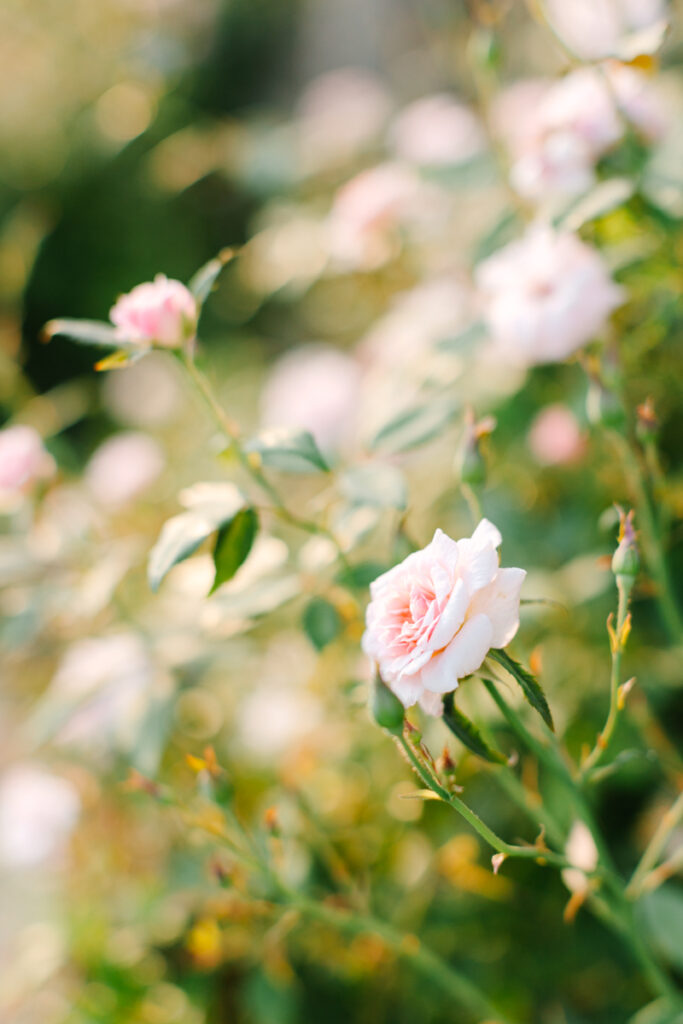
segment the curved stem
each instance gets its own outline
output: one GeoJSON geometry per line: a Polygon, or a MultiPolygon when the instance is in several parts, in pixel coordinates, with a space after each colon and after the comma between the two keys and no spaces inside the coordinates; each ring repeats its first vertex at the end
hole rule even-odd
{"type": "Polygon", "coordinates": [[[217,399],[207,378],[197,366],[191,352],[184,350],[181,361],[194,385],[204,400],[218,426],[226,435],[242,466],[252,479],[273,503],[273,510],[283,521],[307,533],[325,536],[334,544],[341,562],[348,567],[348,562],[345,554],[331,531],[323,525],[297,516],[288,509],[278,491],[261,470],[257,460],[253,460],[244,449],[242,437],[238,424],[229,417],[217,399]]]}
{"type": "Polygon", "coordinates": [[[636,868],[627,888],[627,895],[636,899],[643,889],[643,885],[648,875],[656,865],[672,832],[683,819],[683,790],[678,796],[671,807],[663,816],[639,863],[636,868]]]}

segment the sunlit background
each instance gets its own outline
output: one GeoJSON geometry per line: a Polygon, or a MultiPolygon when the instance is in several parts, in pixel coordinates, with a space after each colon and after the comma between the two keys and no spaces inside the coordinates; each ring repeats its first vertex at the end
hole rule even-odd
{"type": "MultiPolygon", "coordinates": [[[[610,664],[604,623],[616,600],[609,565],[618,519],[613,502],[633,503],[632,487],[597,428],[607,399],[579,359],[537,367],[504,361],[483,330],[472,268],[521,233],[525,219],[557,217],[597,247],[628,298],[605,337],[608,352],[619,350],[629,411],[651,398],[659,426],[659,491],[677,589],[683,567],[683,378],[680,373],[683,182],[683,40],[674,4],[663,48],[627,41],[602,100],[589,80],[555,97],[547,150],[534,151],[536,107],[575,63],[521,0],[5,0],[0,7],[0,405],[3,421],[34,426],[47,446],[31,498],[3,504],[0,540],[0,1021],[15,1024],[293,1024],[306,1021],[470,1022],[371,933],[349,938],[272,912],[214,837],[187,757],[214,748],[241,816],[259,830],[274,807],[284,839],[276,854],[291,885],[367,905],[456,964],[517,1020],[547,1024],[663,1024],[664,1018],[633,1016],[650,998],[615,937],[585,911],[562,921],[570,893],[559,876],[526,863],[494,876],[486,849],[446,808],[409,798],[417,782],[365,709],[370,669],[359,648],[368,581],[441,529],[458,538],[473,530],[470,489],[460,487],[475,423],[482,425],[481,509],[503,532],[503,564],[528,570],[517,650],[541,677],[570,751],[592,743],[604,717],[610,664]],[[248,436],[266,426],[310,429],[333,473],[274,477],[291,510],[326,522],[361,574],[343,581],[328,537],[302,534],[261,509],[261,533],[236,577],[207,598],[215,569],[206,547],[173,569],[156,595],[147,587],[146,560],[165,520],[199,500],[193,486],[243,478],[172,355],[158,351],[123,369],[96,374],[97,350],[40,336],[45,321],[62,316],[106,320],[117,296],[160,272],[183,281],[226,246],[243,247],[224,270],[200,317],[201,358],[225,408],[248,436]],[[628,111],[628,127],[613,113],[582,123],[613,90],[628,111]]],[[[639,679],[619,741],[625,752],[643,735],[659,756],[635,755],[599,789],[595,808],[620,868],[632,867],[680,771],[683,707],[679,648],[670,647],[649,578],[635,594],[628,672],[639,679]]],[[[488,767],[458,748],[456,777],[481,815],[510,837],[536,838],[488,767]]],[[[655,893],[641,920],[673,971],[683,972],[683,897],[679,878],[655,893]]],[[[508,750],[514,743],[485,693],[471,687],[462,703],[508,750]]],[[[438,756],[448,737],[437,720],[426,720],[424,733],[438,756]]],[[[544,778],[539,785],[568,826],[564,794],[544,778]]],[[[559,11],[556,26],[574,51],[600,42],[568,36],[559,11]]],[[[525,761],[519,775],[532,792],[540,783],[525,761]]],[[[662,5],[642,2],[645,32],[662,5]]]]}

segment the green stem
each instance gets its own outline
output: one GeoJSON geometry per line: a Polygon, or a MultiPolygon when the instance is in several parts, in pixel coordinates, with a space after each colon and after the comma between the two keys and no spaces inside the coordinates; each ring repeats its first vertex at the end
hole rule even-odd
{"type": "Polygon", "coordinates": [[[610,637],[611,649],[610,698],[608,717],[604,726],[598,737],[595,746],[583,763],[580,774],[580,782],[589,779],[592,772],[606,756],[613,737],[620,710],[619,692],[621,675],[621,661],[624,645],[622,634],[628,612],[628,608],[631,586],[625,583],[623,578],[618,578],[617,582],[618,592],[618,602],[616,630],[610,637]]]}
{"type": "Polygon", "coordinates": [[[657,587],[657,599],[663,621],[673,643],[680,643],[683,639],[683,619],[679,610],[673,588],[656,518],[654,514],[640,462],[626,438],[616,431],[610,431],[609,435],[618,452],[634,497],[646,561],[657,587]]]}
{"type": "Polygon", "coordinates": [[[634,899],[642,892],[644,882],[648,875],[656,865],[672,832],[683,819],[683,792],[681,792],[671,807],[663,816],[656,830],[644,852],[627,887],[627,895],[634,899]]]}
{"type": "Polygon", "coordinates": [[[244,449],[239,427],[226,413],[217,399],[207,378],[197,366],[191,352],[183,351],[181,361],[194,385],[204,400],[218,426],[226,435],[243,468],[252,479],[273,503],[273,510],[283,521],[307,533],[326,536],[334,544],[341,562],[348,567],[347,558],[333,534],[328,528],[311,520],[304,519],[291,512],[286,506],[279,492],[267,478],[256,462],[252,460],[244,449]]]}

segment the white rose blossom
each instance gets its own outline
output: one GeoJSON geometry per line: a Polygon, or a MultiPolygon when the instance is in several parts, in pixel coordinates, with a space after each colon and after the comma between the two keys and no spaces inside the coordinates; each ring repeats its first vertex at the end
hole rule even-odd
{"type": "Polygon", "coordinates": [[[599,334],[611,313],[625,300],[623,290],[611,279],[598,251],[570,232],[537,223],[520,239],[508,244],[478,266],[474,277],[480,292],[483,316],[496,347],[504,358],[512,363],[526,366],[563,361],[599,334]]]}
{"type": "Polygon", "coordinates": [[[366,628],[362,643],[365,654],[375,662],[381,678],[407,708],[418,702],[428,714],[440,715],[443,709],[442,695],[457,688],[459,680],[477,670],[491,648],[502,648],[512,640],[519,626],[520,590],[527,572],[518,568],[500,568],[497,550],[503,539],[494,524],[483,518],[471,537],[455,541],[437,528],[431,543],[376,579],[370,586],[371,599],[366,616],[366,628]]]}

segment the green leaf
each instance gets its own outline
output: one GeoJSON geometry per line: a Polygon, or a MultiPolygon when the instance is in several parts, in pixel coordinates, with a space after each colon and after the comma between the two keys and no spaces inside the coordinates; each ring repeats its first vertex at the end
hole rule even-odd
{"type": "Polygon", "coordinates": [[[261,457],[264,465],[284,472],[303,473],[314,471],[329,472],[329,468],[312,435],[307,431],[285,428],[277,428],[264,431],[247,442],[244,447],[247,452],[257,452],[261,457]]]}
{"type": "Polygon", "coordinates": [[[476,344],[482,341],[487,335],[487,329],[485,324],[481,321],[476,321],[456,334],[439,340],[436,347],[441,351],[450,352],[460,352],[464,349],[470,349],[476,344]]]}
{"type": "Polygon", "coordinates": [[[382,427],[370,442],[371,450],[381,450],[392,454],[408,451],[423,444],[439,435],[454,418],[459,406],[450,400],[433,400],[402,412],[382,427]]]}
{"type": "Polygon", "coordinates": [[[226,248],[199,269],[190,280],[188,286],[200,307],[204,304],[214,286],[217,279],[223,269],[235,256],[235,250],[226,248]]]}
{"type": "Polygon", "coordinates": [[[191,512],[187,512],[171,518],[163,526],[159,537],[150,554],[148,565],[148,579],[151,590],[156,592],[163,579],[173,566],[186,559],[215,531],[217,525],[210,519],[191,512]]]}
{"type": "Polygon", "coordinates": [[[622,205],[630,199],[635,190],[635,184],[630,178],[616,177],[601,181],[596,187],[573,203],[560,219],[563,228],[574,231],[578,230],[587,223],[601,217],[622,205]]]}
{"type": "Polygon", "coordinates": [[[343,623],[338,611],[330,602],[323,598],[314,598],[308,603],[303,616],[303,624],[306,634],[315,648],[319,651],[323,649],[337,637],[342,629],[343,623]]]}
{"type": "Polygon", "coordinates": [[[642,897],[637,904],[637,912],[656,949],[675,969],[683,971],[683,889],[669,882],[642,897]]]}
{"type": "Polygon", "coordinates": [[[213,555],[216,572],[213,584],[209,593],[214,593],[218,587],[232,578],[248,556],[254,542],[258,529],[258,519],[257,514],[253,508],[244,508],[230,522],[219,530],[213,555]]]}
{"type": "Polygon", "coordinates": [[[368,463],[348,469],[340,479],[340,488],[344,497],[354,505],[367,505],[371,507],[405,509],[407,502],[407,491],[403,474],[393,466],[380,463],[368,463]]]}
{"type": "Polygon", "coordinates": [[[473,722],[469,719],[455,706],[453,692],[444,696],[444,707],[443,720],[452,733],[469,749],[480,757],[490,762],[500,764],[506,764],[507,760],[503,754],[488,745],[473,722]]]}
{"type": "Polygon", "coordinates": [[[72,319],[53,319],[44,326],[42,334],[45,341],[49,341],[53,336],[62,336],[80,344],[103,347],[125,348],[125,343],[121,339],[120,335],[115,327],[108,323],[100,321],[72,319]]]}
{"type": "Polygon", "coordinates": [[[389,570],[392,566],[382,563],[367,561],[343,568],[339,573],[336,580],[343,585],[351,588],[365,590],[376,578],[389,570]]]}
{"type": "Polygon", "coordinates": [[[189,510],[169,519],[164,525],[159,537],[150,554],[148,565],[148,581],[152,590],[156,591],[163,579],[173,566],[189,557],[211,534],[232,522],[239,513],[247,508],[246,500],[238,488],[231,484],[200,483],[181,492],[178,499],[189,510]]]}
{"type": "Polygon", "coordinates": [[[515,660],[504,650],[491,648],[488,656],[506,669],[515,679],[522,689],[527,700],[531,705],[541,716],[550,729],[554,731],[553,719],[546,698],[540,685],[532,673],[515,660]]]}

